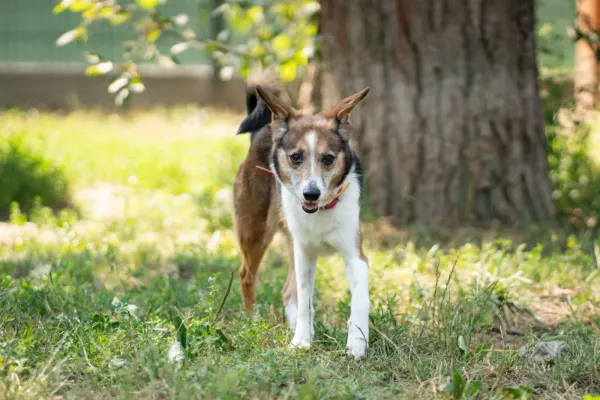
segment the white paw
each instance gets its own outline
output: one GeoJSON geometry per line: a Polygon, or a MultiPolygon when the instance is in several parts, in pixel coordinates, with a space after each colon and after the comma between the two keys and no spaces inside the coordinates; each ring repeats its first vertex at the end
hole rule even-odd
{"type": "Polygon", "coordinates": [[[359,338],[361,339],[353,339],[347,348],[347,354],[352,356],[356,359],[360,359],[364,357],[366,353],[367,343],[363,340],[365,339],[359,338]]]}
{"type": "Polygon", "coordinates": [[[290,348],[310,349],[311,341],[310,337],[306,337],[295,335],[290,345],[289,344],[289,348],[290,348]]]}
{"type": "MultiPolygon", "coordinates": [[[[356,325],[352,325],[349,321],[349,330],[347,342],[347,354],[352,356],[356,359],[359,359],[365,357],[368,341],[368,336],[365,336],[364,329],[362,332],[356,325]]],[[[368,335],[368,332],[365,334],[368,335]]]]}

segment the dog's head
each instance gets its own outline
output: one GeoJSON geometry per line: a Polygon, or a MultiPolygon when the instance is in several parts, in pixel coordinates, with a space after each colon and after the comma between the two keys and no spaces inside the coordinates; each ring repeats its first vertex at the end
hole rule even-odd
{"type": "Polygon", "coordinates": [[[369,87],[342,100],[327,110],[315,115],[306,115],[294,109],[269,90],[260,86],[256,88],[257,93],[270,109],[272,114],[273,149],[271,155],[271,168],[288,191],[298,198],[303,210],[308,213],[313,213],[333,200],[338,190],[350,172],[353,161],[353,155],[349,142],[352,132],[349,116],[354,107],[367,95],[369,87]]]}

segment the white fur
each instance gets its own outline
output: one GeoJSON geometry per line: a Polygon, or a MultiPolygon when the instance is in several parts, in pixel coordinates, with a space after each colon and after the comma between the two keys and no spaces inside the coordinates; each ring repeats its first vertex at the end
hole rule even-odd
{"type": "Polygon", "coordinates": [[[317,135],[315,131],[311,131],[306,134],[305,139],[308,144],[309,148],[309,158],[308,158],[310,165],[310,174],[307,180],[302,183],[299,193],[300,196],[306,187],[311,181],[316,183],[317,186],[321,193],[326,193],[326,185],[322,178],[316,174],[316,166],[318,162],[318,156],[316,147],[317,143],[317,135]]]}
{"type": "Polygon", "coordinates": [[[292,297],[285,306],[285,313],[289,324],[292,331],[296,331],[295,330],[297,315],[297,305],[294,299],[292,297]]]}
{"type": "Polygon", "coordinates": [[[314,131],[310,131],[306,136],[306,140],[309,146],[309,156],[310,164],[311,176],[315,176],[315,166],[316,138],[316,134],[314,131]]]}
{"type": "Polygon", "coordinates": [[[343,185],[350,181],[349,189],[341,195],[340,200],[334,208],[327,210],[322,209],[311,215],[302,210],[300,201],[293,187],[281,189],[283,214],[294,242],[294,250],[298,305],[285,307],[289,319],[296,310],[295,335],[290,345],[309,349],[313,332],[313,302],[314,280],[317,257],[336,251],[341,254],[346,264],[346,272],[352,295],[347,346],[348,353],[357,358],[362,358],[365,354],[369,335],[368,320],[370,305],[368,290],[369,281],[368,272],[368,265],[362,258],[358,247],[360,187],[356,173],[352,170],[343,185]]]}

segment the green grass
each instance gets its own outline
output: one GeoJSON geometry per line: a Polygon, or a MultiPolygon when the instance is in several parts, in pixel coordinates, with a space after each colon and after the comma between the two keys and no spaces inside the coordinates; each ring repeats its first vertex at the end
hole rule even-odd
{"type": "Polygon", "coordinates": [[[85,112],[63,115],[11,112],[0,115],[0,128],[26,136],[44,137],[48,155],[63,168],[70,181],[77,210],[55,214],[39,206],[28,219],[14,210],[10,222],[0,223],[0,399],[203,398],[456,398],[473,393],[472,398],[510,398],[509,393],[537,398],[581,398],[585,393],[600,394],[600,278],[590,237],[535,232],[514,234],[486,231],[437,232],[418,230],[398,231],[377,220],[365,223],[366,251],[371,263],[371,340],[367,358],[359,362],[344,356],[349,297],[340,257],[321,259],[317,270],[316,339],[310,351],[288,351],[291,336],[284,320],[280,294],[286,272],[285,254],[276,241],[266,258],[258,292],[258,306],[253,319],[243,315],[237,270],[240,261],[231,225],[231,184],[236,169],[246,152],[249,137],[232,137],[239,116],[213,111],[187,109],[145,112],[122,116],[85,112]],[[551,339],[565,340],[572,354],[551,364],[538,364],[515,353],[519,347],[551,339]],[[231,275],[234,279],[230,293],[225,296],[231,275]]]}

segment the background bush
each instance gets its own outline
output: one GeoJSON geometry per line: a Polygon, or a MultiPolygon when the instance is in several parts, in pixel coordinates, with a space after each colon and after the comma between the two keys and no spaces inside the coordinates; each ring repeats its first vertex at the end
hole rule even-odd
{"type": "Polygon", "coordinates": [[[23,212],[30,212],[36,202],[56,209],[66,207],[69,203],[70,195],[69,186],[63,168],[45,154],[44,149],[44,141],[40,138],[20,132],[0,136],[0,218],[5,218],[9,215],[11,203],[15,202],[19,204],[20,208],[23,212]]]}

